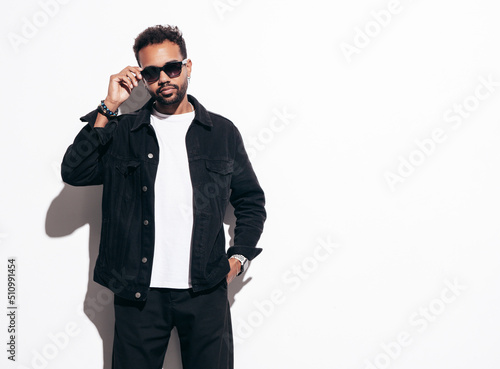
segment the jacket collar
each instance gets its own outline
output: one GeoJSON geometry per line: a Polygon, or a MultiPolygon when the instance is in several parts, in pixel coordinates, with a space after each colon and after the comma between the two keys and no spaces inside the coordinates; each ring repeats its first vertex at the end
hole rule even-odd
{"type": "MultiPolygon", "coordinates": [[[[154,100],[152,97],[142,108],[134,112],[133,112],[126,115],[133,116],[137,116],[130,130],[135,131],[142,127],[144,125],[150,125],[150,116],[152,112],[154,100]]],[[[188,100],[193,106],[195,110],[195,117],[193,121],[196,121],[203,125],[208,127],[212,127],[213,125],[212,121],[208,112],[194,97],[188,94],[188,100]]]]}

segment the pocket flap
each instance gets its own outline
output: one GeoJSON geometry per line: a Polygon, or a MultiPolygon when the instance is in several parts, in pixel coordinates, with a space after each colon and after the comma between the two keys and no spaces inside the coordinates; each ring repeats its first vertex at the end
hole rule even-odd
{"type": "Polygon", "coordinates": [[[121,173],[126,176],[132,174],[140,165],[140,161],[126,161],[128,162],[123,162],[116,164],[116,169],[121,173]]]}
{"type": "Polygon", "coordinates": [[[233,163],[232,161],[222,160],[206,160],[206,166],[207,170],[218,173],[224,175],[229,174],[233,172],[233,163]]]}

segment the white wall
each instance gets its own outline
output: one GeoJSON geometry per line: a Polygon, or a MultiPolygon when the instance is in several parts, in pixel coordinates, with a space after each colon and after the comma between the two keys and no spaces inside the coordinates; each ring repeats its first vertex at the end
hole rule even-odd
{"type": "MultiPolygon", "coordinates": [[[[260,244],[265,251],[253,262],[243,281],[231,285],[237,368],[444,369],[494,368],[500,365],[497,348],[500,338],[499,293],[500,149],[500,27],[497,2],[492,0],[362,0],[350,1],[288,0],[124,1],[28,0],[4,3],[0,21],[2,57],[1,72],[3,114],[0,138],[2,165],[0,229],[1,254],[0,269],[2,368],[63,369],[109,368],[113,321],[111,293],[91,280],[100,231],[99,188],[75,188],[62,184],[58,167],[66,148],[82,126],[78,118],[91,110],[105,97],[109,75],[135,62],[131,47],[136,35],[151,24],[176,24],[183,30],[194,67],[189,91],[206,107],[233,120],[241,130],[267,198],[269,217],[260,244]],[[17,258],[17,312],[16,363],[7,360],[7,257],[17,258]]],[[[169,347],[169,368],[180,368],[176,341],[169,347]]]]}

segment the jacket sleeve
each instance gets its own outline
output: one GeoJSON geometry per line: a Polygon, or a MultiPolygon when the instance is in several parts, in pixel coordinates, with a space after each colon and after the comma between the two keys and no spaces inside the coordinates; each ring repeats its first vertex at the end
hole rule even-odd
{"type": "Polygon", "coordinates": [[[234,212],[236,219],[236,225],[234,231],[234,246],[230,247],[227,252],[229,257],[235,254],[240,254],[251,260],[261,253],[262,249],[256,247],[258,241],[261,235],[266,217],[264,192],[260,186],[249,160],[239,131],[235,127],[235,136],[236,150],[232,177],[231,182],[231,192],[230,201],[234,208],[234,212]]]}
{"type": "Polygon", "coordinates": [[[74,186],[81,186],[102,184],[102,158],[111,142],[113,133],[116,126],[116,120],[110,120],[104,128],[94,128],[95,121],[97,117],[97,110],[94,110],[79,120],[89,123],[83,127],[76,137],[73,143],[68,148],[63,158],[61,169],[61,175],[64,182],[74,186]]]}

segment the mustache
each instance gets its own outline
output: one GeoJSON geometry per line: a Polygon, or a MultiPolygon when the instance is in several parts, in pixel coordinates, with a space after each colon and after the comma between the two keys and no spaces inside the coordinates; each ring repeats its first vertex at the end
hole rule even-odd
{"type": "Polygon", "coordinates": [[[166,87],[172,88],[176,88],[174,89],[179,90],[179,86],[178,86],[174,84],[164,84],[160,85],[156,91],[157,94],[160,94],[161,90],[166,87]]]}

